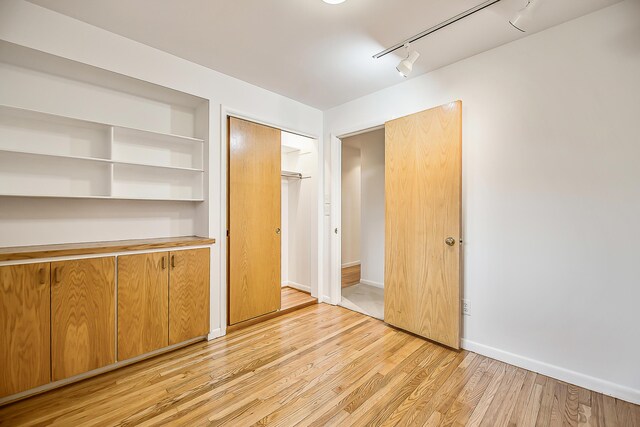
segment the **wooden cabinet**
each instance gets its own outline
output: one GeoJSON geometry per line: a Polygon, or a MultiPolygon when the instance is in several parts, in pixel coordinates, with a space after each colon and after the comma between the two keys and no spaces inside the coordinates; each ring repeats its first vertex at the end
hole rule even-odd
{"type": "Polygon", "coordinates": [[[115,256],[55,262],[51,263],[52,280],[51,293],[51,352],[52,380],[56,381],[115,363],[115,256]]]}
{"type": "Polygon", "coordinates": [[[0,398],[48,383],[50,378],[50,263],[33,263],[35,264],[17,265],[0,267],[0,398]]]}
{"type": "Polygon", "coordinates": [[[14,248],[0,248],[0,263],[24,260],[27,264],[0,266],[0,405],[16,399],[16,394],[49,384],[47,388],[59,386],[55,382],[103,368],[116,369],[116,362],[125,361],[208,335],[209,330],[210,248],[184,249],[180,248],[214,244],[214,239],[193,237],[14,248]],[[38,263],[37,259],[91,255],[97,257],[38,263]],[[128,251],[138,252],[128,255],[105,255],[128,251]]]}
{"type": "Polygon", "coordinates": [[[126,360],[168,346],[168,325],[169,277],[168,269],[169,261],[169,252],[165,252],[118,256],[118,360],[126,360]]]}
{"type": "Polygon", "coordinates": [[[209,298],[210,248],[175,251],[170,253],[169,294],[169,344],[176,344],[200,336],[208,335],[209,329],[209,298]]]}

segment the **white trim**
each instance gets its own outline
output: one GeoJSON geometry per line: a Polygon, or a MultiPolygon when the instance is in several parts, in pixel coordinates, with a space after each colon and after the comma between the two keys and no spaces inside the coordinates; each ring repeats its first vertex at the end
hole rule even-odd
{"type": "Polygon", "coordinates": [[[466,339],[462,339],[462,348],[469,351],[473,352],[516,366],[585,388],[629,402],[636,404],[640,404],[640,390],[634,389],[554,365],[502,350],[466,339]]]}
{"type": "Polygon", "coordinates": [[[323,257],[324,231],[324,155],[322,135],[318,136],[300,130],[292,129],[277,123],[266,122],[249,113],[221,104],[220,109],[220,166],[219,170],[220,188],[220,197],[219,201],[220,211],[220,237],[219,241],[220,255],[220,290],[219,299],[220,330],[222,335],[226,335],[227,319],[227,253],[228,241],[226,233],[227,229],[227,161],[228,128],[227,117],[234,117],[271,127],[312,139],[316,142],[318,156],[317,173],[317,198],[318,204],[317,213],[317,240],[317,275],[311,279],[311,295],[316,297],[324,293],[323,284],[323,274],[324,262],[323,257]]]}
{"type": "Polygon", "coordinates": [[[322,296],[319,300],[320,303],[324,303],[334,305],[338,305],[332,303],[330,297],[325,295],[326,296],[322,296]]]}
{"type": "Polygon", "coordinates": [[[305,285],[290,281],[286,281],[288,282],[283,282],[283,286],[287,286],[304,292],[311,293],[311,287],[307,285],[305,285]]]}
{"type": "Polygon", "coordinates": [[[221,328],[217,328],[210,332],[207,336],[207,341],[210,341],[222,336],[225,334],[221,328]]]}
{"type": "Polygon", "coordinates": [[[368,280],[364,279],[360,279],[360,283],[362,284],[371,286],[384,289],[384,287],[383,283],[368,280]]]}
{"type": "Polygon", "coordinates": [[[346,268],[361,264],[361,261],[359,260],[351,262],[341,264],[342,268],[346,268]]]}

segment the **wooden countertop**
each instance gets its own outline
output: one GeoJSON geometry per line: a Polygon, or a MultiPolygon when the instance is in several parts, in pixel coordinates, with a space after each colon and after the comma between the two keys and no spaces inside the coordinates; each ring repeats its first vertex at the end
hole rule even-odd
{"type": "Polygon", "coordinates": [[[10,247],[0,248],[0,261],[6,261],[25,260],[65,256],[70,256],[94,254],[118,252],[124,252],[157,249],[195,246],[210,245],[215,243],[215,239],[195,236],[130,240],[96,242],[64,244],[33,246],[10,247]]]}

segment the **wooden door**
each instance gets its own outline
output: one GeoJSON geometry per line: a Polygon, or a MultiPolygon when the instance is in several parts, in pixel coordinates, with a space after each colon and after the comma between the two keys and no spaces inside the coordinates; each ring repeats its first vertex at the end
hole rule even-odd
{"type": "Polygon", "coordinates": [[[51,380],[50,365],[50,263],[37,263],[0,267],[0,398],[46,384],[51,380]]]}
{"type": "Polygon", "coordinates": [[[384,314],[385,322],[453,348],[459,348],[460,322],[460,270],[461,206],[461,101],[452,103],[388,122],[385,126],[385,304],[384,314]]]}
{"type": "Polygon", "coordinates": [[[281,281],[281,242],[280,238],[281,202],[281,130],[234,118],[229,118],[229,210],[228,214],[229,236],[228,274],[229,280],[229,324],[234,324],[266,314],[280,309],[281,281]]]}
{"type": "Polygon", "coordinates": [[[52,280],[51,293],[51,344],[52,378],[56,381],[115,363],[115,257],[103,257],[86,259],[63,261],[51,263],[52,280]]]}
{"type": "Polygon", "coordinates": [[[177,344],[196,337],[204,336],[209,333],[210,279],[210,248],[187,250],[170,252],[169,299],[169,344],[177,344]]]}
{"type": "Polygon", "coordinates": [[[117,314],[118,322],[118,344],[117,351],[119,360],[126,360],[168,346],[169,256],[168,252],[153,253],[119,256],[117,261],[118,265],[118,310],[117,314]]]}

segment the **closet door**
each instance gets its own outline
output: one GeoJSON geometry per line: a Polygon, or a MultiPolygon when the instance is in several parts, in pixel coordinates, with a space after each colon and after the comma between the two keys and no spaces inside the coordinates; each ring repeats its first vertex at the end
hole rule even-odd
{"type": "Polygon", "coordinates": [[[281,130],[234,118],[229,118],[229,210],[228,215],[229,237],[229,323],[234,324],[275,311],[280,308],[281,280],[281,244],[280,240],[281,202],[281,130]]]}
{"type": "Polygon", "coordinates": [[[50,379],[50,263],[39,263],[0,267],[0,398],[27,390],[48,383],[50,379]]]}
{"type": "Polygon", "coordinates": [[[460,265],[461,193],[461,101],[452,103],[388,122],[385,126],[385,306],[384,312],[385,320],[390,324],[454,348],[459,348],[460,322],[460,265]]]}

